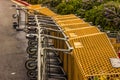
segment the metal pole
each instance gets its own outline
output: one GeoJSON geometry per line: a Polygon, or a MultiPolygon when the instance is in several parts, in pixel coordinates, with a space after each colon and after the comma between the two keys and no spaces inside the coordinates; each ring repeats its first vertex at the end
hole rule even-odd
{"type": "Polygon", "coordinates": [[[38,68],[38,80],[41,80],[41,74],[42,76],[41,71],[42,73],[41,68],[41,51],[40,53],[42,46],[41,45],[41,41],[40,36],[41,38],[40,31],[40,27],[38,22],[37,15],[35,15],[35,17],[38,27],[38,58],[37,56],[38,62],[38,66],[37,64],[38,68]]]}

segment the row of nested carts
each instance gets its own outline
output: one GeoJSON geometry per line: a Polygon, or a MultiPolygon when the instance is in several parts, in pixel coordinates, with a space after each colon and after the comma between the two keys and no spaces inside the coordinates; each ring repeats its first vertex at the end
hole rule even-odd
{"type": "Polygon", "coordinates": [[[63,64],[60,58],[60,57],[59,53],[64,52],[66,54],[72,50],[72,49],[67,41],[67,36],[63,33],[62,29],[59,28],[51,18],[43,15],[28,15],[28,20],[27,33],[28,33],[26,37],[28,38],[28,46],[26,50],[29,56],[28,60],[26,61],[25,66],[28,71],[27,74],[30,79],[31,80],[37,80],[39,78],[41,80],[67,80],[67,76],[64,70],[63,69],[63,64]],[[67,44],[66,45],[66,46],[63,45],[67,44]]]}
{"type": "MultiPolygon", "coordinates": [[[[93,26],[74,15],[73,14],[67,15],[59,15],[55,14],[47,8],[44,8],[37,6],[36,10],[29,14],[27,10],[25,10],[26,16],[26,30],[25,30],[27,34],[26,37],[28,40],[28,46],[26,50],[28,54],[28,58],[25,64],[27,71],[28,69],[27,74],[30,80],[120,80],[120,68],[113,68],[113,67],[110,62],[110,58],[117,58],[117,56],[106,34],[105,33],[100,31],[97,27],[93,26]],[[49,15],[51,15],[50,16],[46,16],[49,15]]],[[[16,23],[13,25],[16,26],[16,23]]]]}
{"type": "Polygon", "coordinates": [[[23,8],[19,6],[15,6],[16,8],[16,14],[13,15],[13,17],[15,20],[13,23],[13,28],[14,28],[18,31],[24,31],[27,33],[26,37],[28,40],[28,46],[26,50],[28,57],[28,58],[25,63],[25,66],[27,70],[27,75],[29,78],[29,80],[67,80],[67,75],[64,70],[63,67],[63,61],[60,59],[63,57],[58,54],[62,54],[67,54],[72,51],[72,48],[68,42],[68,38],[64,33],[62,29],[56,24],[52,18],[41,14],[34,11],[35,13],[29,13],[28,10],[24,9],[23,8]],[[24,26],[24,28],[21,28],[21,26],[24,26]],[[23,17],[24,17],[24,19],[20,19],[23,17]]]}

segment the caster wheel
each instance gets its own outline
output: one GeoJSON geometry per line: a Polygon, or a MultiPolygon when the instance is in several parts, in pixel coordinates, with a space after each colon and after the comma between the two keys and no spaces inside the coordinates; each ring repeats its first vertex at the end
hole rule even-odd
{"type": "Polygon", "coordinates": [[[18,23],[17,22],[13,22],[13,28],[16,29],[18,27],[18,23]]]}
{"type": "Polygon", "coordinates": [[[13,14],[12,17],[14,19],[15,19],[19,16],[17,14],[13,14]]]}
{"type": "Polygon", "coordinates": [[[37,38],[36,35],[32,34],[27,34],[26,37],[28,39],[35,40],[37,38]]]}
{"type": "Polygon", "coordinates": [[[38,73],[34,70],[30,70],[27,72],[27,76],[30,78],[36,78],[37,74],[38,73]]]}
{"type": "Polygon", "coordinates": [[[36,48],[32,46],[28,47],[27,46],[26,52],[30,55],[35,55],[37,52],[37,48],[36,48]]]}
{"type": "Polygon", "coordinates": [[[38,41],[30,40],[28,42],[28,46],[37,45],[38,43],[38,41]]]}
{"type": "Polygon", "coordinates": [[[35,60],[30,59],[26,61],[25,65],[26,69],[31,70],[36,70],[37,68],[37,62],[35,62],[35,60]]]}

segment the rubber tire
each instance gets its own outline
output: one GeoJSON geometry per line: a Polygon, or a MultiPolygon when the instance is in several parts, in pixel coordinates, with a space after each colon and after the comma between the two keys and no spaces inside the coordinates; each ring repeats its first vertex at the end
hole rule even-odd
{"type": "Polygon", "coordinates": [[[18,17],[17,14],[13,14],[12,17],[14,19],[16,19],[18,17]]]}
{"type": "Polygon", "coordinates": [[[13,22],[13,28],[16,29],[18,27],[18,23],[17,22],[13,22]]]}
{"type": "Polygon", "coordinates": [[[33,46],[29,46],[28,48],[27,46],[26,52],[30,55],[35,55],[37,53],[37,48],[36,48],[33,46]],[[35,51],[31,51],[31,49],[36,49],[35,51]]]}
{"type": "Polygon", "coordinates": [[[33,70],[28,70],[27,72],[27,76],[30,78],[36,78],[37,76],[37,71],[33,70]]]}
{"type": "Polygon", "coordinates": [[[38,45],[38,41],[30,40],[28,42],[28,46],[31,46],[38,45]]]}
{"type": "Polygon", "coordinates": [[[34,61],[36,60],[30,59],[26,61],[25,64],[26,69],[31,70],[36,70],[37,68],[37,62],[34,61]]]}

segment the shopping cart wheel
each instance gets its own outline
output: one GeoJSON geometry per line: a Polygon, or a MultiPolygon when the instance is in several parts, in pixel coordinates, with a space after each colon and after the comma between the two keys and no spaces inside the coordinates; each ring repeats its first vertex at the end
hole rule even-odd
{"type": "Polygon", "coordinates": [[[34,70],[28,70],[27,72],[27,76],[30,78],[36,78],[37,74],[38,73],[34,70]]]}
{"type": "Polygon", "coordinates": [[[28,48],[27,46],[26,52],[30,55],[35,55],[37,52],[37,48],[33,46],[29,46],[28,48]]]}
{"type": "Polygon", "coordinates": [[[16,29],[18,27],[18,23],[17,22],[13,22],[13,28],[16,29]]]}
{"type": "Polygon", "coordinates": [[[28,46],[31,46],[39,44],[38,43],[38,41],[30,40],[28,42],[28,46]]]}
{"type": "Polygon", "coordinates": [[[31,70],[36,70],[37,68],[37,62],[34,60],[32,59],[30,59],[26,61],[25,64],[26,69],[31,70]]]}

